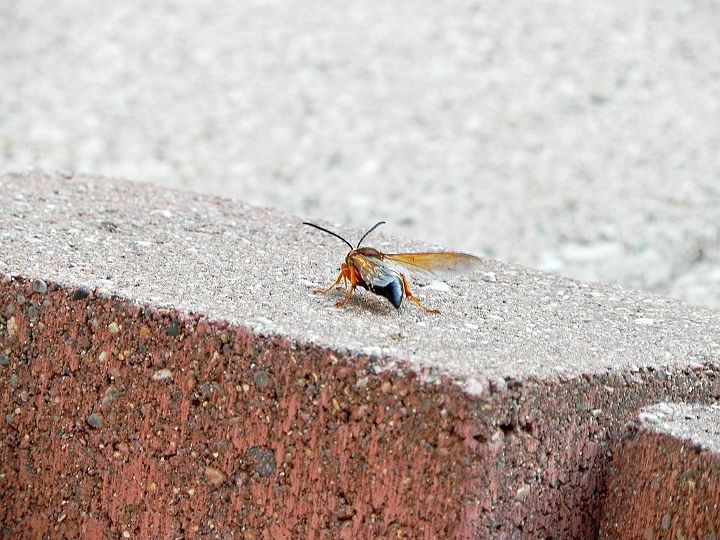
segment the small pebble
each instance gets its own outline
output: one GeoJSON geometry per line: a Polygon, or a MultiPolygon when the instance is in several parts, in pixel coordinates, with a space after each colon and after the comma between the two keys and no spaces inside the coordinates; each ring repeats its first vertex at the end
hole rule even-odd
{"type": "Polygon", "coordinates": [[[258,388],[263,388],[267,386],[271,381],[271,379],[267,371],[262,370],[254,373],[253,375],[253,379],[255,383],[258,388]]]}
{"type": "Polygon", "coordinates": [[[220,470],[216,468],[207,466],[205,469],[205,475],[209,482],[214,485],[218,486],[222,484],[227,480],[227,476],[220,470]]]}
{"type": "Polygon", "coordinates": [[[0,366],[8,366],[9,364],[9,358],[7,354],[5,353],[0,353],[0,366]]]}
{"type": "Polygon", "coordinates": [[[105,409],[108,407],[122,395],[122,392],[118,389],[111,386],[106,389],[103,398],[101,402],[101,408],[105,409]]]}
{"type": "Polygon", "coordinates": [[[489,390],[489,382],[485,379],[479,380],[471,378],[466,381],[465,386],[465,391],[472,396],[482,396],[486,394],[489,390]]]}
{"type": "Polygon", "coordinates": [[[168,379],[173,377],[173,371],[169,369],[166,368],[155,371],[152,375],[152,379],[157,381],[160,380],[168,379]]]}
{"type": "Polygon", "coordinates": [[[72,295],[72,300],[80,300],[86,298],[91,295],[91,290],[86,287],[82,286],[77,289],[76,289],[72,295]]]}
{"type": "Polygon", "coordinates": [[[108,325],[108,329],[112,334],[116,334],[118,333],[120,329],[119,325],[115,322],[113,322],[108,325]]]}
{"type": "Polygon", "coordinates": [[[17,329],[17,325],[15,317],[14,316],[7,320],[6,327],[8,337],[12,338],[14,335],[17,329]]]}
{"type": "Polygon", "coordinates": [[[447,283],[440,281],[434,281],[429,284],[421,288],[426,289],[430,289],[445,292],[451,291],[450,287],[447,283]]]}
{"type": "Polygon", "coordinates": [[[87,422],[90,427],[97,429],[103,428],[103,421],[102,416],[97,413],[91,413],[87,418],[87,422]]]}
{"type": "Polygon", "coordinates": [[[497,376],[489,376],[488,379],[489,387],[492,392],[501,394],[507,391],[508,387],[507,383],[504,378],[497,376]]]}
{"type": "Polygon", "coordinates": [[[516,493],[516,499],[518,500],[523,501],[527,498],[530,493],[530,486],[526,485],[524,485],[519,488],[518,489],[516,493]]]}
{"type": "Polygon", "coordinates": [[[48,289],[47,284],[42,280],[35,280],[33,283],[32,288],[33,292],[41,294],[46,294],[48,289]]]}
{"type": "Polygon", "coordinates": [[[169,326],[166,327],[165,331],[168,336],[175,337],[180,335],[181,331],[180,325],[176,322],[172,322],[169,326]]]}

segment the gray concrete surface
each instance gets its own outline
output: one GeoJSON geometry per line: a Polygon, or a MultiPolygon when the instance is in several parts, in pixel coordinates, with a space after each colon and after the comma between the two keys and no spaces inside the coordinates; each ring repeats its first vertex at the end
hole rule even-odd
{"type": "MultiPolygon", "coordinates": [[[[421,277],[414,281],[418,297],[443,313],[428,316],[407,303],[398,312],[384,299],[360,290],[345,309],[333,307],[341,292],[321,297],[312,292],[331,283],[347,251],[341,242],[276,211],[257,209],[226,200],[93,177],[29,174],[0,177],[0,192],[7,195],[0,220],[0,272],[94,288],[139,302],[197,312],[246,325],[260,333],[277,334],[347,352],[389,358],[388,369],[396,362],[406,362],[419,372],[431,367],[429,379],[441,374],[460,380],[468,391],[481,394],[503,377],[561,379],[583,375],[650,370],[716,368],[720,363],[720,313],[688,306],[676,301],[611,285],[587,284],[484,258],[481,270],[466,276],[443,280],[421,277]]],[[[429,246],[401,241],[385,235],[380,228],[366,243],[387,252],[424,249],[429,246]]],[[[360,230],[341,230],[352,239],[358,237],[360,230]]]]}
{"type": "Polygon", "coordinates": [[[708,450],[716,455],[720,454],[720,406],[714,405],[679,403],[659,403],[645,408],[639,413],[639,422],[640,428],[670,436],[694,447],[698,450],[708,450]]]}
{"type": "Polygon", "coordinates": [[[603,505],[601,525],[598,538],[612,540],[629,538],[715,538],[720,517],[720,482],[717,472],[720,465],[720,406],[705,404],[665,401],[644,407],[616,446],[607,484],[607,496],[603,505]]]}
{"type": "Polygon", "coordinates": [[[720,32],[720,4],[712,0],[663,2],[475,2],[468,0],[450,3],[424,1],[379,3],[253,1],[189,4],[136,0],[110,5],[88,1],[29,1],[0,3],[0,172],[34,167],[106,174],[229,196],[311,218],[362,228],[380,219],[389,219],[388,233],[439,243],[588,280],[614,282],[664,293],[698,304],[720,307],[720,32]]]}

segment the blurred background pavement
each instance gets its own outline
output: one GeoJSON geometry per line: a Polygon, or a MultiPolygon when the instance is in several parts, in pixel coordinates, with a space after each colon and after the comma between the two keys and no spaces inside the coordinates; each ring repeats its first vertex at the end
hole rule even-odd
{"type": "Polygon", "coordinates": [[[366,228],[382,218],[388,220],[386,232],[590,280],[615,282],[681,298],[692,303],[720,308],[720,0],[635,1],[401,0],[394,2],[180,1],[0,0],[0,173],[36,168],[103,174],[238,198],[255,205],[273,206],[306,219],[329,221],[343,227],[366,228]]]}

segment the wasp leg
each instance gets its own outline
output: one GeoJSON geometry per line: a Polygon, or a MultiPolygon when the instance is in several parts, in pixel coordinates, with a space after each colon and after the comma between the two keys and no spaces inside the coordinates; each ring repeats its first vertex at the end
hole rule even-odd
{"type": "Polygon", "coordinates": [[[359,282],[357,270],[353,267],[348,267],[344,262],[342,266],[343,275],[346,281],[346,295],[343,300],[336,303],[336,307],[344,307],[350,300],[359,282]]]}
{"type": "Polygon", "coordinates": [[[332,285],[325,289],[315,291],[315,294],[325,294],[329,292],[335,288],[339,284],[341,280],[343,280],[347,289],[347,274],[348,272],[347,267],[344,262],[341,267],[340,273],[335,281],[332,285]]]}
{"type": "Polygon", "coordinates": [[[411,293],[410,288],[410,284],[408,279],[405,275],[401,273],[400,276],[402,280],[404,292],[406,298],[414,303],[421,309],[426,313],[433,314],[439,314],[440,310],[429,308],[422,304],[418,298],[411,293]]]}
{"type": "Polygon", "coordinates": [[[355,289],[355,286],[351,286],[347,291],[346,295],[343,300],[336,303],[336,307],[344,307],[350,300],[352,296],[355,289]]]}

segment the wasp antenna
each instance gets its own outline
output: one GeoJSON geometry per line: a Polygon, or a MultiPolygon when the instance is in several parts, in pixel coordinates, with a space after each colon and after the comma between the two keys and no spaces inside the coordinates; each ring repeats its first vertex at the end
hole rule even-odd
{"type": "Polygon", "coordinates": [[[352,245],[347,240],[336,233],[320,226],[309,222],[303,222],[304,225],[307,225],[313,227],[329,234],[341,240],[349,246],[351,250],[354,249],[352,245]]]}
{"type": "Polygon", "coordinates": [[[356,248],[355,249],[359,248],[363,240],[372,232],[378,227],[381,225],[386,223],[385,221],[381,221],[377,223],[365,233],[357,244],[356,248]]]}

